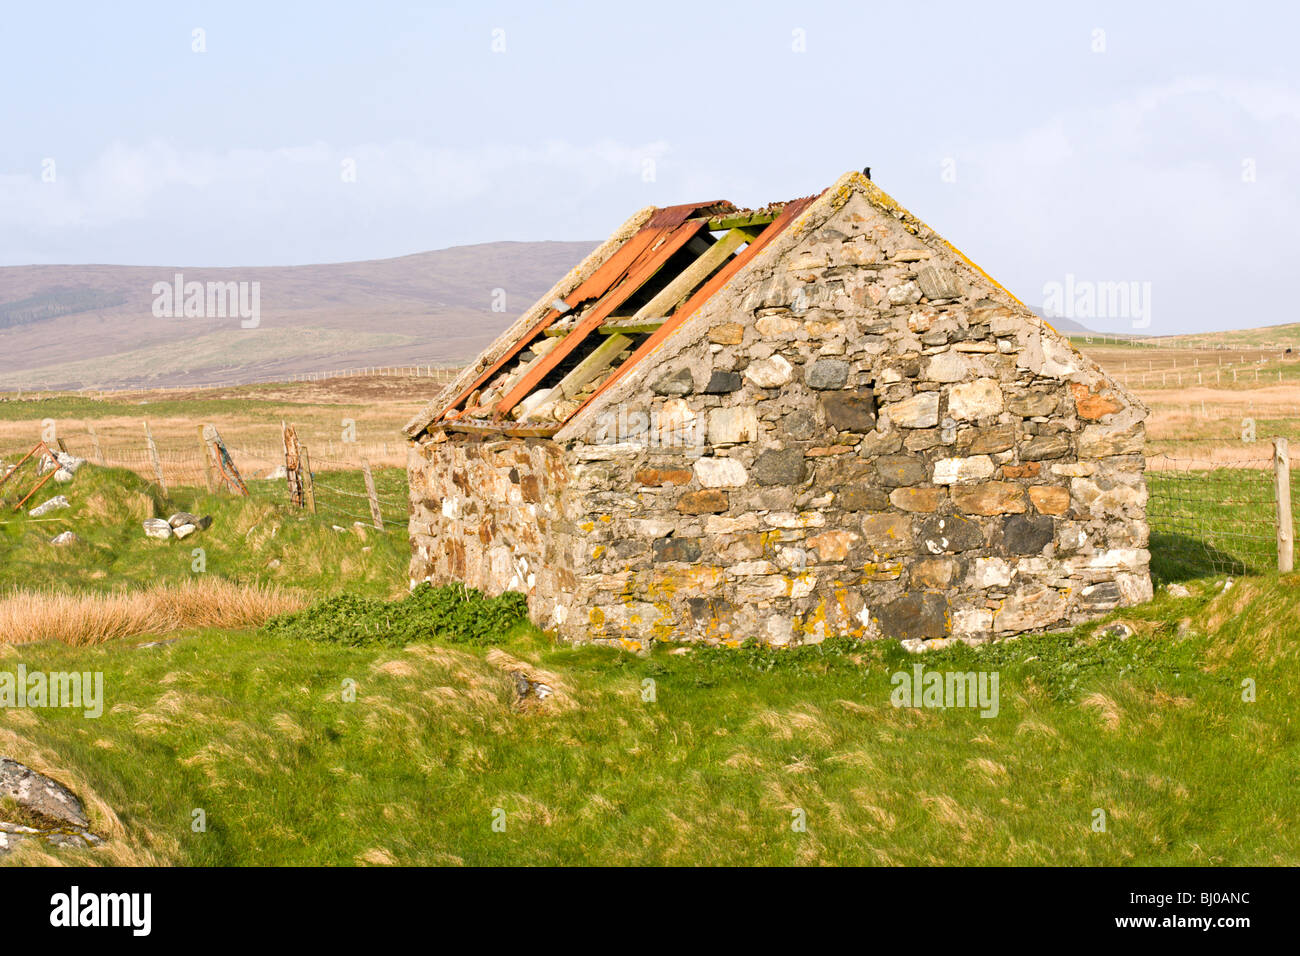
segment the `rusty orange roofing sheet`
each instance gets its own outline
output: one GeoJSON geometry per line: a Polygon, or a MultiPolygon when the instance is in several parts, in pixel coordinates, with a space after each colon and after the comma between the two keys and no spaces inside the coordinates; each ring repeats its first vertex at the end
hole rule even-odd
{"type": "Polygon", "coordinates": [[[619,379],[636,364],[656,348],[692,314],[705,304],[714,294],[726,286],[734,276],[810,205],[814,202],[817,195],[788,202],[778,217],[752,242],[703,285],[684,303],[624,362],[568,418],[571,418],[619,379]]]}
{"type": "MultiPolygon", "coordinates": [[[[667,229],[680,225],[696,215],[733,211],[735,207],[725,201],[684,204],[657,209],[642,228],[627,240],[598,268],[562,300],[572,309],[586,301],[600,298],[625,278],[641,257],[667,229]]],[[[441,419],[452,417],[460,405],[492,379],[508,363],[518,355],[563,314],[552,308],[469,385],[452,399],[436,418],[441,419]]]]}
{"type": "Polygon", "coordinates": [[[627,277],[599,301],[592,311],[561,339],[501,400],[494,411],[497,417],[504,416],[536,387],[611,314],[662,268],[674,254],[705,229],[706,221],[684,218],[680,223],[668,226],[647,224],[646,230],[654,235],[653,241],[628,271],[627,277]]]}

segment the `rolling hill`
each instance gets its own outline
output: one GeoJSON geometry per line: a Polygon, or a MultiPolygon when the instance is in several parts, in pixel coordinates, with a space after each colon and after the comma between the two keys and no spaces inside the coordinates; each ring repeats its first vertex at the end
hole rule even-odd
{"type": "Polygon", "coordinates": [[[597,244],[593,242],[499,242],[456,247],[383,260],[285,267],[215,268],[67,265],[0,267],[0,389],[171,386],[218,382],[234,384],[283,379],[297,373],[371,365],[456,365],[470,360],[597,244]],[[260,319],[257,328],[243,328],[239,317],[159,317],[154,314],[155,284],[173,285],[179,273],[185,283],[259,283],[260,319]]]}

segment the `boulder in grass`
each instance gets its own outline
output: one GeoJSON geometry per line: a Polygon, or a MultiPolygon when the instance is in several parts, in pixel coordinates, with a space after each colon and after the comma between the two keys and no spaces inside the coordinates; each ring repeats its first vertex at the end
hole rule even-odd
{"type": "Polygon", "coordinates": [[[7,757],[0,757],[0,797],[12,801],[24,810],[51,824],[84,829],[90,827],[83,805],[78,797],[59,783],[7,757]]]}
{"type": "Polygon", "coordinates": [[[194,533],[197,529],[195,524],[187,523],[173,528],[172,532],[177,539],[183,539],[194,533]]]}
{"type": "Polygon", "coordinates": [[[193,530],[205,530],[211,525],[212,521],[211,516],[206,516],[200,517],[191,513],[185,512],[179,512],[172,515],[167,519],[170,526],[175,529],[185,525],[189,525],[193,526],[193,530]]]}
{"type": "Polygon", "coordinates": [[[72,531],[66,531],[50,539],[50,544],[56,546],[67,546],[79,544],[82,539],[72,531]]]}
{"type": "MultiPolygon", "coordinates": [[[[64,452],[56,452],[56,458],[61,470],[74,475],[80,467],[85,464],[85,459],[74,456],[64,452]]],[[[55,480],[59,480],[57,474],[55,480]]]]}
{"type": "Polygon", "coordinates": [[[152,518],[144,521],[143,526],[146,536],[162,540],[170,539],[172,536],[172,529],[167,520],[158,518],[152,518]]]}
{"type": "Polygon", "coordinates": [[[29,511],[30,517],[40,517],[50,512],[63,509],[69,508],[70,504],[66,496],[59,495],[50,499],[29,511]]]}

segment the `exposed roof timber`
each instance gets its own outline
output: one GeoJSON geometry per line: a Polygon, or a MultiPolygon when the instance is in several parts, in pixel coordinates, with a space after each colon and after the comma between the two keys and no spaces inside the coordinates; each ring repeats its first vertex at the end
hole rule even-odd
{"type": "Polygon", "coordinates": [[[485,436],[492,435],[503,435],[511,437],[549,437],[557,432],[561,426],[560,424],[522,424],[503,422],[469,420],[435,423],[435,427],[440,427],[448,430],[485,436]]]}
{"type": "Polygon", "coordinates": [[[619,366],[583,404],[577,411],[589,404],[656,348],[692,314],[705,304],[715,293],[728,284],[737,273],[819,197],[813,196],[786,203],[777,219],[741,252],[733,257],[664,322],[659,329],[649,336],[628,359],[619,366]]]}
{"type": "Polygon", "coordinates": [[[721,216],[709,220],[707,228],[712,232],[736,229],[749,229],[768,225],[776,220],[780,214],[781,209],[758,211],[744,211],[738,214],[721,216]]]}
{"type": "Polygon", "coordinates": [[[610,336],[589,355],[566,375],[557,386],[550,390],[534,409],[534,414],[539,414],[544,409],[557,401],[574,398],[586,384],[596,377],[610,365],[614,358],[631,344],[632,340],[629,336],[615,334],[610,336]]]}
{"type": "MultiPolygon", "coordinates": [[[[605,262],[561,300],[572,309],[584,301],[599,299],[618,283],[641,254],[662,233],[662,223],[679,224],[695,214],[715,215],[728,209],[734,212],[734,206],[713,202],[688,204],[657,209],[645,223],[613,252],[605,262]]],[[[444,418],[456,409],[471,395],[489,381],[562,314],[552,304],[551,308],[527,331],[445,405],[437,417],[444,418]]]]}
{"type": "MultiPolygon", "coordinates": [[[[531,371],[508,393],[523,392],[528,397],[516,400],[528,411],[524,417],[539,415],[556,401],[573,398],[581,388],[605,370],[632,340],[624,332],[653,332],[663,325],[663,316],[679,305],[698,286],[727,261],[732,254],[750,240],[746,231],[734,228],[717,241],[704,244],[704,251],[634,314],[631,320],[622,320],[611,326],[611,321],[606,319],[592,329],[610,336],[564,378],[560,384],[537,398],[525,392],[525,380],[541,382],[542,375],[534,376],[531,371]]],[[[574,327],[571,334],[579,332],[585,321],[574,327]]],[[[504,414],[505,398],[497,408],[504,414]]],[[[682,243],[689,250],[690,242],[682,243]]]]}
{"type": "Polygon", "coordinates": [[[597,331],[602,334],[609,335],[622,334],[633,335],[654,333],[663,323],[666,317],[660,316],[648,316],[643,318],[608,319],[597,331]]]}
{"type": "Polygon", "coordinates": [[[498,403],[495,414],[502,417],[527,396],[611,314],[656,274],[669,259],[703,228],[702,220],[685,220],[675,225],[663,227],[654,227],[656,215],[646,229],[654,238],[629,268],[625,279],[602,298],[570,332],[559,341],[498,403]]]}
{"type": "Polygon", "coordinates": [[[749,240],[748,234],[738,229],[732,229],[697,258],[633,315],[633,319],[642,320],[647,318],[667,315],[716,270],[738,249],[749,240]]]}
{"type": "Polygon", "coordinates": [[[656,210],[652,205],[636,211],[594,250],[555,282],[545,295],[527,309],[499,335],[477,359],[443,387],[435,389],[434,393],[403,427],[403,433],[409,438],[415,439],[446,411],[451,400],[469,386],[505,352],[509,349],[546,314],[555,298],[566,296],[597,271],[649,220],[656,210]]]}
{"type": "Polygon", "coordinates": [[[691,314],[699,308],[812,202],[808,199],[772,204],[759,209],[741,210],[726,202],[688,204],[657,209],[600,266],[563,298],[539,303],[540,315],[516,340],[505,346],[498,358],[466,384],[438,416],[446,424],[480,432],[531,433],[539,428],[554,433],[561,425],[511,424],[506,417],[512,413],[526,423],[530,415],[559,414],[553,407],[558,400],[583,407],[652,351],[691,314]],[[626,303],[658,275],[667,283],[630,317],[626,303]],[[584,351],[583,344],[594,332],[604,340],[549,389],[538,391],[584,351]],[[547,351],[521,366],[517,360],[544,335],[557,339],[547,351]],[[692,257],[679,274],[664,276],[663,268],[683,251],[692,257]],[[610,365],[635,342],[635,336],[645,339],[628,360],[610,372],[610,365]],[[489,405],[467,409],[489,385],[498,398],[489,405]],[[592,395],[582,399],[577,395],[603,374],[607,375],[592,395]],[[552,328],[563,315],[563,328],[552,328]]]}

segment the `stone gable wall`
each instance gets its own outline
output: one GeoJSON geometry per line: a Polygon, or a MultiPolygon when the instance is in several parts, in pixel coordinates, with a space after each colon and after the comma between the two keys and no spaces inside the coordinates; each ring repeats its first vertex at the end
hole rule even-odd
{"type": "Polygon", "coordinates": [[[506,550],[515,549],[535,574],[529,599],[536,620],[573,640],[616,641],[635,648],[650,639],[732,642],[754,637],[777,644],[817,641],[835,633],[923,640],[957,637],[973,640],[1069,624],[1150,597],[1143,455],[1145,409],[941,240],[907,218],[849,189],[817,225],[798,231],[776,255],[764,255],[677,332],[602,403],[585,411],[553,441],[498,443],[540,478],[535,502],[460,437],[414,450],[413,581],[429,574],[502,591],[513,578],[506,550]],[[444,516],[439,494],[463,500],[455,520],[444,516]],[[449,466],[464,482],[435,475],[449,466]]]}
{"type": "Polygon", "coordinates": [[[528,594],[532,615],[555,626],[564,620],[563,602],[557,615],[556,595],[573,594],[577,588],[572,522],[567,514],[566,493],[571,478],[563,449],[551,441],[515,439],[484,441],[458,436],[449,440],[412,445],[408,460],[411,500],[410,532],[412,545],[410,586],[426,580],[439,584],[461,582],[494,595],[510,589],[528,594]]]}

